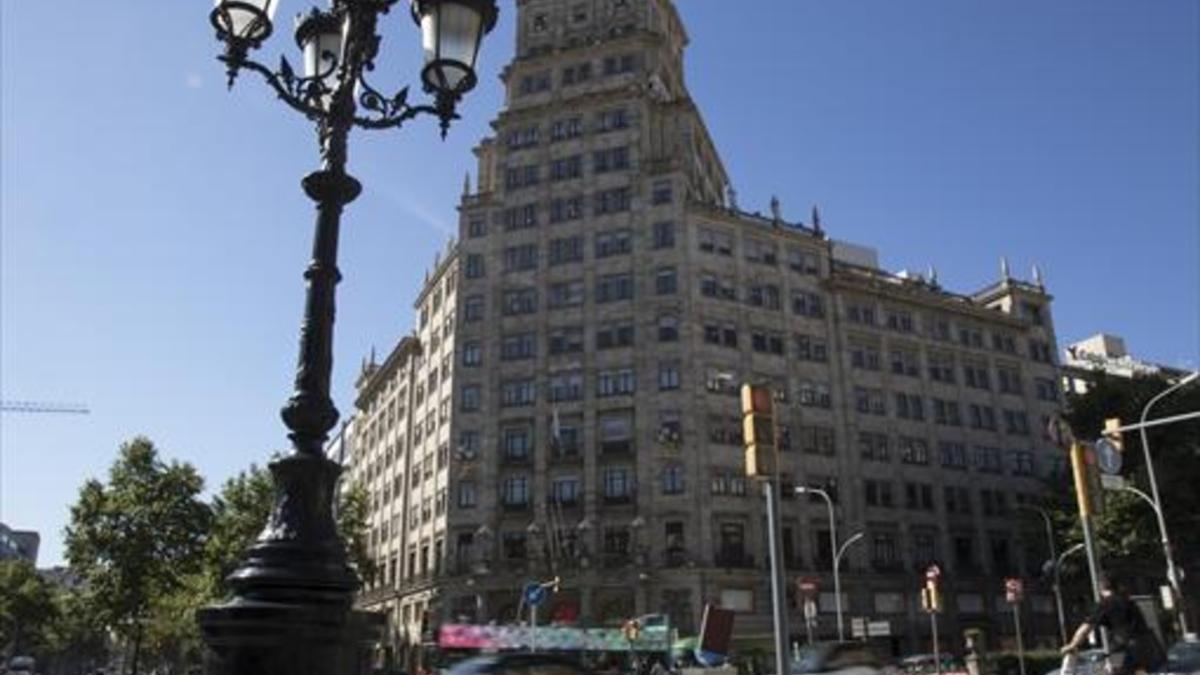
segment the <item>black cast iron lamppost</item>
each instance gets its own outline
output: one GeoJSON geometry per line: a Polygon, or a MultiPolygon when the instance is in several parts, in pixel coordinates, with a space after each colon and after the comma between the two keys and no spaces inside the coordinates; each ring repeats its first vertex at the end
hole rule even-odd
{"type": "Polygon", "coordinates": [[[340,468],[322,455],[325,443],[339,416],[330,396],[335,287],[340,278],[336,262],[341,211],[360,194],[361,184],[346,172],[348,134],[352,128],[379,129],[396,127],[424,113],[437,116],[444,137],[461,97],[476,85],[475,65],[482,37],[494,27],[497,16],[496,0],[411,0],[411,15],[420,27],[425,60],[421,76],[425,91],[433,95],[433,105],[409,105],[407,87],[387,98],[365,81],[379,50],[378,22],[400,0],[332,0],[329,10],[313,10],[299,20],[294,36],[303,54],[303,74],[297,74],[285,57],[275,70],[248,58],[272,33],[279,0],[217,0],[210,20],[226,50],[219,58],[226,66],[230,87],[243,69],[259,73],[286,104],[317,124],[322,167],[302,179],[303,190],[318,206],[312,258],[305,274],[307,288],[294,393],[281,411],[295,452],[271,465],[276,493],[274,507],[263,532],[246,553],[241,566],[228,578],[234,597],[224,604],[203,609],[197,615],[209,652],[209,675],[338,675],[364,672],[370,649],[378,637],[381,617],[351,608],[359,584],[336,530],[332,509],[334,485],[340,468]]]}

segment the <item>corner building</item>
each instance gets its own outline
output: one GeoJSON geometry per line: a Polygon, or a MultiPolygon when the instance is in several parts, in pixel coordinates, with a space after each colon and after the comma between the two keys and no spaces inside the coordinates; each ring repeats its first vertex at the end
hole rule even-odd
{"type": "MultiPolygon", "coordinates": [[[[412,648],[440,621],[515,622],[521,584],[558,575],[563,586],[539,620],[604,626],[642,613],[665,612],[684,635],[696,632],[706,602],[737,610],[736,637],[769,641],[771,612],[763,497],[745,477],[738,388],[745,381],[768,383],[778,392],[784,494],[781,515],[792,633],[801,642],[804,629],[791,582],[805,576],[820,580],[818,635],[836,636],[827,512],[824,503],[793,497],[793,485],[823,486],[835,497],[840,539],[864,533],[841,561],[847,636],[853,617],[888,622],[893,651],[928,651],[928,623],[918,609],[924,567],[936,560],[944,570],[943,644],[958,646],[964,627],[983,627],[994,645],[1012,639],[1002,578],[1034,575],[1048,555],[1041,522],[1018,507],[1037,498],[1043,477],[1064,467],[1042,430],[1060,403],[1050,298],[1041,284],[1012,279],[1005,268],[996,284],[970,295],[946,291],[933,278],[885,272],[829,238],[819,226],[741,212],[733,202],[729,179],[684,81],[686,33],[670,0],[518,0],[517,58],[502,72],[508,100],[477,152],[479,181],[462,196],[460,240],[433,268],[415,304],[418,331],[400,342],[382,364],[364,365],[353,427],[350,474],[372,492],[371,545],[381,571],[363,592],[362,604],[389,613],[393,648],[412,648]]],[[[1050,640],[1057,632],[1049,591],[1030,581],[1024,623],[1031,636],[1050,640]]]]}

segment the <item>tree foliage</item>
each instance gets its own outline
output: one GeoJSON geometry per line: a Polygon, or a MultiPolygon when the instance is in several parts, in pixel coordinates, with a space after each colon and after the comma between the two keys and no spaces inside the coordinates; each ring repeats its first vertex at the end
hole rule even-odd
{"type": "Polygon", "coordinates": [[[33,565],[24,560],[0,560],[0,655],[7,653],[27,653],[41,651],[49,642],[49,629],[58,617],[58,611],[51,586],[39,576],[33,565]]]}
{"type": "Polygon", "coordinates": [[[140,436],[122,446],[117,460],[110,469],[107,484],[94,479],[84,483],[77,503],[71,508],[71,521],[66,530],[67,556],[73,569],[85,580],[99,617],[122,636],[135,638],[135,651],[155,600],[180,591],[187,576],[201,571],[203,545],[211,523],[211,510],[199,497],[204,481],[190,464],[164,463],[150,440],[140,436]]]}
{"type": "MultiPolygon", "coordinates": [[[[1200,421],[1188,421],[1147,430],[1166,523],[1174,546],[1174,561],[1184,566],[1193,589],[1200,569],[1200,489],[1200,421]]],[[[1132,493],[1105,491],[1105,509],[1095,520],[1095,530],[1106,570],[1143,583],[1143,592],[1165,583],[1165,566],[1155,514],[1148,504],[1132,493]]],[[[1070,397],[1067,419],[1079,439],[1089,441],[1099,437],[1106,418],[1119,417],[1123,424],[1137,422],[1147,402],[1167,387],[1169,383],[1157,378],[1109,378],[1103,378],[1086,395],[1070,397]]],[[[1137,431],[1124,434],[1123,475],[1130,484],[1147,493],[1150,489],[1141,441],[1137,431]]],[[[1193,386],[1176,391],[1152,407],[1149,420],[1200,410],[1200,387],[1193,386]]],[[[1062,494],[1060,520],[1069,526],[1068,539],[1073,542],[1082,541],[1071,479],[1068,475],[1057,493],[1062,494]]]]}

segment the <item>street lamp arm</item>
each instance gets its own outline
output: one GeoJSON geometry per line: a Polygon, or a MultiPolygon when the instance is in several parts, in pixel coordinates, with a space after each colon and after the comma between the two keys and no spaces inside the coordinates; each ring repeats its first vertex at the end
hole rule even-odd
{"type": "Polygon", "coordinates": [[[1140,489],[1127,485],[1121,488],[1122,491],[1131,493],[1147,503],[1156,514],[1160,514],[1160,509],[1152,497],[1140,489]]]}
{"type": "MultiPolygon", "coordinates": [[[[338,65],[332,62],[328,70],[312,77],[301,77],[297,75],[285,57],[281,57],[279,73],[274,71],[268,67],[243,55],[222,54],[216,58],[222,62],[233,72],[245,68],[260,74],[284,103],[314,121],[323,121],[329,114],[313,102],[325,94],[323,81],[338,65]]],[[[232,77],[228,86],[232,87],[233,82],[232,77]]]]}
{"type": "Polygon", "coordinates": [[[850,537],[841,544],[836,554],[836,558],[840,560],[848,548],[853,544],[863,539],[866,534],[862,532],[859,532],[850,537]]]}
{"type": "Polygon", "coordinates": [[[398,127],[421,114],[430,114],[438,116],[442,121],[443,133],[451,120],[460,119],[454,111],[454,101],[447,103],[439,95],[437,105],[410,106],[407,101],[409,87],[405,87],[392,97],[386,97],[368,83],[362,75],[358,79],[359,90],[358,103],[363,110],[368,111],[369,116],[354,116],[354,125],[364,129],[389,129],[398,127]]]}

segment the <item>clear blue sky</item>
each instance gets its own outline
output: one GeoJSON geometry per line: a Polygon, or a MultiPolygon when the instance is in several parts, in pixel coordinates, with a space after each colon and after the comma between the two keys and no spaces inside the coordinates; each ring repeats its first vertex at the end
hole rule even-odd
{"type": "MultiPolygon", "coordinates": [[[[1061,342],[1102,331],[1121,333],[1139,356],[1170,363],[1200,365],[1200,51],[1200,4],[1190,0],[1012,0],[838,0],[678,0],[692,38],[687,71],[691,88],[735,182],[743,208],[766,211],[772,193],[780,195],[786,215],[799,220],[818,202],[831,235],[877,247],[888,269],[937,267],[944,286],[968,292],[994,280],[1002,254],[1022,276],[1037,261],[1046,272],[1061,342]]],[[[287,445],[276,411],[290,391],[313,215],[297,180],[316,163],[311,130],[248,75],[227,94],[207,18],[210,2],[48,2],[0,0],[2,104],[0,386],[5,399],[69,400],[89,404],[91,416],[4,414],[0,422],[0,520],[43,533],[42,565],[61,561],[61,531],[82,480],[104,474],[122,440],[146,433],[171,457],[194,462],[214,488],[235,472],[287,445]]],[[[476,144],[501,103],[497,74],[512,52],[514,2],[503,0],[501,22],[485,47],[482,83],[444,144],[431,123],[354,139],[350,163],[366,189],[344,219],[334,387],[341,410],[349,411],[353,376],[372,344],[384,351],[412,325],[411,300],[430,258],[456,228],[456,202],[476,144]]],[[[419,36],[402,10],[385,21],[387,60],[376,73],[381,89],[416,80],[419,36]]],[[[294,51],[288,17],[308,6],[284,0],[279,31],[264,52],[294,51]]]]}

